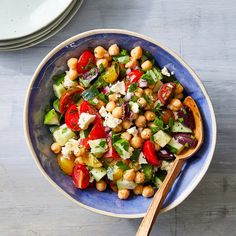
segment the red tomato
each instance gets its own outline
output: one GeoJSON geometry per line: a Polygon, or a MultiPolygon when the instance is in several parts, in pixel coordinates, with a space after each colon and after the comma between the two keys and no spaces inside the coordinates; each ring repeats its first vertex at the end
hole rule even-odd
{"type": "Polygon", "coordinates": [[[159,166],[160,164],[159,159],[158,161],[158,157],[155,150],[155,145],[150,140],[146,140],[144,143],[143,148],[143,153],[149,163],[155,166],[159,166]]]}
{"type": "Polygon", "coordinates": [[[78,122],[79,118],[79,113],[77,105],[73,104],[75,105],[71,105],[67,110],[65,114],[65,122],[68,128],[69,128],[74,131],[79,131],[80,129],[78,122]]]}
{"type": "Polygon", "coordinates": [[[83,101],[80,105],[79,112],[80,114],[84,112],[88,112],[89,114],[96,115],[96,122],[97,120],[102,121],[101,115],[99,113],[95,108],[86,101],[83,101]]]}
{"type": "Polygon", "coordinates": [[[139,70],[135,69],[137,70],[132,70],[128,75],[129,79],[126,83],[126,89],[128,89],[128,86],[133,83],[138,82],[138,81],[141,77],[143,74],[143,72],[139,70]]]}
{"type": "Polygon", "coordinates": [[[93,54],[88,50],[85,50],[81,55],[79,59],[78,60],[77,66],[77,70],[79,74],[87,72],[95,63],[95,58],[93,54]]]}
{"type": "Polygon", "coordinates": [[[77,164],[74,168],[73,170],[72,177],[75,187],[82,189],[86,189],[88,187],[90,178],[89,172],[87,168],[83,165],[81,164],[77,164]]]}
{"type": "Polygon", "coordinates": [[[175,83],[171,82],[167,83],[166,83],[162,85],[158,92],[158,99],[162,102],[160,103],[165,104],[172,94],[175,87],[175,83]]]}
{"type": "Polygon", "coordinates": [[[116,159],[120,158],[120,157],[112,145],[112,141],[110,138],[108,141],[108,145],[109,151],[105,153],[103,157],[106,158],[111,158],[116,159]]]}
{"type": "Polygon", "coordinates": [[[69,107],[74,104],[75,104],[76,100],[78,99],[78,95],[80,95],[83,91],[84,89],[81,87],[77,87],[79,88],[72,89],[67,91],[65,94],[61,96],[60,101],[60,112],[63,114],[67,109],[69,107]]]}

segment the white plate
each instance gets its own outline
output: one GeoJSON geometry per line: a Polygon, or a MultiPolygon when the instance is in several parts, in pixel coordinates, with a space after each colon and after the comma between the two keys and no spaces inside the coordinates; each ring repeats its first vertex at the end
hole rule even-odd
{"type": "Polygon", "coordinates": [[[0,47],[0,51],[10,51],[22,49],[34,46],[35,45],[51,37],[61,30],[73,17],[79,9],[81,6],[83,2],[83,0],[76,0],[76,2],[73,8],[60,24],[55,27],[44,34],[39,36],[40,37],[36,37],[35,40],[29,43],[30,42],[27,42],[16,44],[12,46],[6,47],[0,47]]]}
{"type": "Polygon", "coordinates": [[[23,43],[29,43],[33,41],[37,38],[44,35],[54,28],[60,24],[71,11],[72,9],[75,5],[78,0],[73,0],[72,2],[60,16],[54,21],[45,27],[40,30],[36,32],[23,37],[18,38],[9,40],[5,40],[1,41],[0,39],[0,49],[4,47],[9,47],[17,45],[23,43]]]}
{"type": "Polygon", "coordinates": [[[58,1],[50,0],[1,0],[0,15],[0,40],[5,40],[22,37],[33,33],[37,31],[46,26],[52,22],[70,5],[73,0],[56,0],[58,1]]]}

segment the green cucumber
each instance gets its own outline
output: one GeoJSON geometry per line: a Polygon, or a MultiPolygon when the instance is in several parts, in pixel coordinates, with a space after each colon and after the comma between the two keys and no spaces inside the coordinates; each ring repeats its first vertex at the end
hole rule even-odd
{"type": "Polygon", "coordinates": [[[184,145],[179,143],[175,138],[174,139],[173,137],[167,145],[168,149],[173,153],[176,154],[178,154],[184,149],[184,145]]]}
{"type": "Polygon", "coordinates": [[[90,171],[93,176],[97,182],[99,181],[105,176],[107,172],[105,168],[101,167],[97,168],[94,168],[90,171]]]}
{"type": "Polygon", "coordinates": [[[117,181],[117,185],[118,189],[133,189],[138,185],[134,182],[132,181],[122,180],[124,179],[120,179],[117,181]]]}
{"type": "Polygon", "coordinates": [[[66,92],[66,90],[62,84],[61,83],[59,84],[53,84],[53,90],[56,97],[59,98],[66,92]]]}
{"type": "Polygon", "coordinates": [[[154,139],[155,142],[162,147],[164,147],[166,144],[170,142],[171,138],[171,136],[164,132],[165,131],[160,130],[155,134],[153,135],[154,139]]]}
{"type": "Polygon", "coordinates": [[[57,125],[61,124],[59,122],[59,117],[56,111],[54,110],[56,109],[51,109],[50,111],[45,114],[44,119],[44,124],[49,125],[57,125]]]}
{"type": "Polygon", "coordinates": [[[57,99],[53,102],[53,105],[54,109],[58,112],[60,112],[60,101],[61,100],[57,99]]]}
{"type": "Polygon", "coordinates": [[[75,133],[66,126],[66,124],[63,125],[56,129],[53,133],[53,137],[56,142],[61,146],[64,146],[67,141],[72,138],[75,137],[75,133]]]}
{"type": "Polygon", "coordinates": [[[192,133],[192,130],[189,128],[183,125],[182,123],[178,122],[174,122],[173,126],[172,127],[171,131],[175,133],[180,133],[178,132],[183,133],[192,133]]]}

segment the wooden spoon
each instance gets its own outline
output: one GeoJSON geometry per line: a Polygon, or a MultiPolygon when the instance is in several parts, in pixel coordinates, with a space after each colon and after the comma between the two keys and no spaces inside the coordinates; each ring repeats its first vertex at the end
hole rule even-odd
{"type": "Polygon", "coordinates": [[[157,216],[162,208],[162,205],[171,187],[181,171],[182,168],[187,159],[197,152],[201,145],[203,141],[203,125],[201,116],[198,108],[195,102],[192,98],[193,97],[187,96],[184,101],[183,104],[189,107],[193,114],[195,122],[195,128],[193,131],[195,136],[198,141],[197,147],[184,150],[179,155],[175,155],[176,157],[169,172],[168,173],[163,183],[154,196],[153,199],[145,216],[141,223],[139,228],[135,236],[148,236],[155,221],[157,216]]]}

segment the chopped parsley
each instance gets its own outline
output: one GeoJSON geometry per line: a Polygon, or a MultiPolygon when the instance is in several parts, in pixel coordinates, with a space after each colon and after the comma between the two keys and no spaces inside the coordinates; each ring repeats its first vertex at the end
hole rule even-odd
{"type": "Polygon", "coordinates": [[[133,92],[136,91],[137,87],[138,87],[138,83],[134,83],[130,85],[129,88],[129,92],[133,92]]]}
{"type": "Polygon", "coordinates": [[[120,161],[116,163],[116,165],[119,169],[126,170],[130,169],[128,165],[125,163],[121,161],[120,161]]]}

